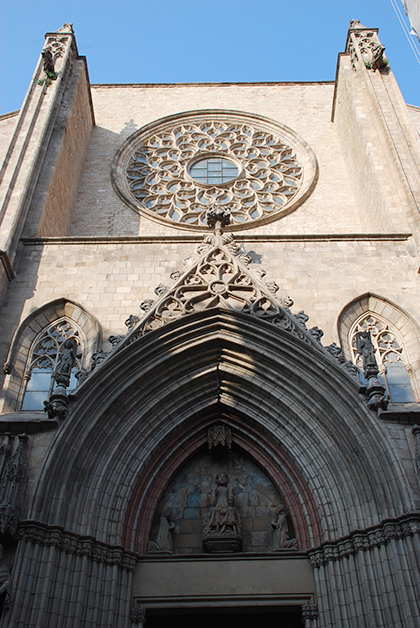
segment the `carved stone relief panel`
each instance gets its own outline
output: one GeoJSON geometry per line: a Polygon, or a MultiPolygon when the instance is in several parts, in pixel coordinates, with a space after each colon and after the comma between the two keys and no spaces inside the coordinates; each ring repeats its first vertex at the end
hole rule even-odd
{"type": "MultiPolygon", "coordinates": [[[[232,445],[232,450],[223,457],[212,455],[205,446],[181,468],[165,490],[156,511],[149,537],[150,541],[148,551],[171,551],[175,554],[191,554],[214,551],[273,552],[273,518],[278,518],[279,505],[283,508],[284,502],[278,490],[260,467],[241,450],[232,445]],[[223,497],[217,494],[226,486],[221,479],[225,475],[226,479],[227,504],[231,507],[231,514],[226,507],[228,532],[241,537],[242,551],[239,542],[237,549],[227,549],[215,550],[205,544],[216,530],[211,529],[211,523],[222,528],[225,521],[221,512],[223,497]],[[163,536],[161,528],[165,529],[165,538],[160,549],[156,545],[163,536]]],[[[293,524],[288,514],[282,529],[283,541],[286,534],[290,539],[294,539],[293,524]]],[[[284,549],[297,549],[297,542],[288,544],[284,549]]],[[[280,550],[280,541],[277,542],[274,552],[280,550]]]]}

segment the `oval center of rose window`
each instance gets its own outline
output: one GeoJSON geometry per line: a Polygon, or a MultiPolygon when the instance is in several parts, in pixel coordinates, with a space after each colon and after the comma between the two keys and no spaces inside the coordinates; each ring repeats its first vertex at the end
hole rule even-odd
{"type": "Polygon", "coordinates": [[[235,163],[226,158],[212,157],[201,159],[193,163],[189,170],[189,175],[197,182],[209,185],[216,185],[226,183],[236,178],[239,174],[239,170],[235,163]]]}

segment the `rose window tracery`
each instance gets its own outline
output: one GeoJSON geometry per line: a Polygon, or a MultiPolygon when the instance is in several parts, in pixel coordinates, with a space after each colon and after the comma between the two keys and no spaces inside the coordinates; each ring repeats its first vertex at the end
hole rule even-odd
{"type": "Polygon", "coordinates": [[[250,121],[246,115],[219,112],[213,115],[185,114],[170,122],[157,124],[140,131],[127,141],[118,154],[113,168],[113,181],[118,192],[129,205],[152,218],[185,228],[202,228],[207,226],[206,211],[214,205],[230,207],[232,219],[230,229],[252,226],[257,222],[267,222],[289,212],[307,196],[315,181],[317,168],[315,159],[309,147],[288,128],[271,123],[263,125],[256,115],[250,121]]]}

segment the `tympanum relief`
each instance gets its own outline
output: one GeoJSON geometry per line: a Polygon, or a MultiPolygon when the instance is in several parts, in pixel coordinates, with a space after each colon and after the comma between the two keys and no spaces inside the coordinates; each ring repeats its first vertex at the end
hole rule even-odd
{"type": "Polygon", "coordinates": [[[216,455],[205,446],[181,468],[167,487],[157,507],[149,537],[148,552],[187,554],[226,552],[268,552],[298,549],[292,522],[281,494],[264,472],[250,457],[232,443],[232,449],[225,448],[226,455],[216,455]]]}

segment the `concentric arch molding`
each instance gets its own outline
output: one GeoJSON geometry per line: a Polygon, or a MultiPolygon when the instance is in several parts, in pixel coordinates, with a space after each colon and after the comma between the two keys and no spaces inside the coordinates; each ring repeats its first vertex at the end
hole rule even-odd
{"type": "Polygon", "coordinates": [[[318,171],[317,160],[309,145],[290,128],[261,116],[236,111],[216,110],[202,110],[182,113],[163,118],[141,128],[127,139],[115,157],[112,170],[112,182],[119,196],[134,210],[150,218],[177,228],[201,230],[206,227],[206,212],[214,203],[231,209],[231,223],[227,230],[252,228],[278,219],[295,210],[310,194],[316,183],[318,171]],[[207,175],[196,177],[200,168],[207,169],[207,175]]]}

